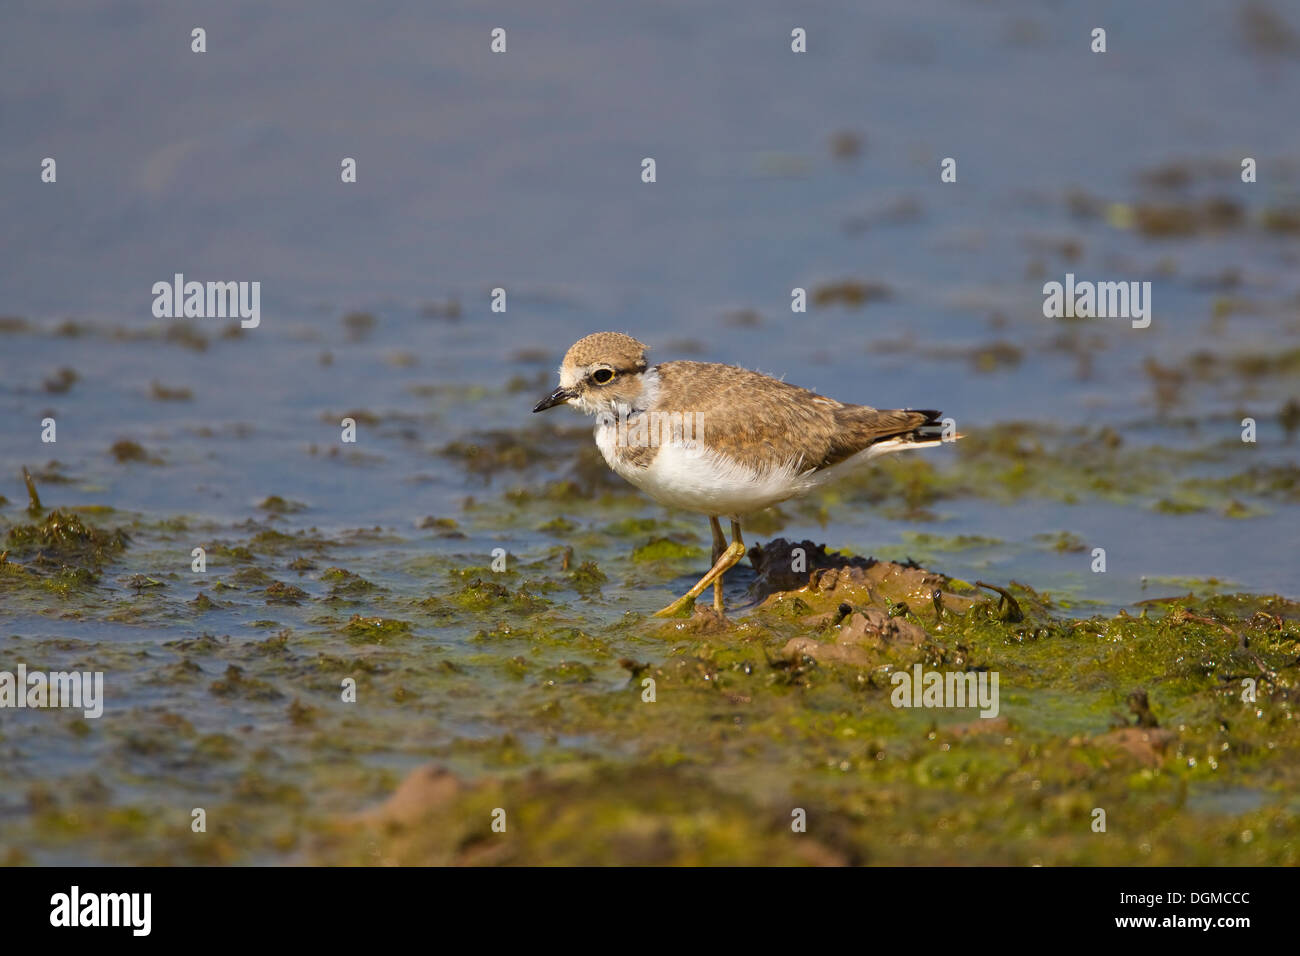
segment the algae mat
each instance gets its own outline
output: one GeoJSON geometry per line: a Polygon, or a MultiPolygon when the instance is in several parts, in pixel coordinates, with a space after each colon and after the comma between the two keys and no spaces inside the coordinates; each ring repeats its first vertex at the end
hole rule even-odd
{"type": "Polygon", "coordinates": [[[107,720],[64,711],[9,710],[4,727],[4,862],[695,863],[1296,863],[1300,732],[1295,717],[1300,605],[1277,597],[1187,594],[1148,601],[1135,613],[1070,615],[1049,596],[1013,582],[975,585],[914,564],[863,559],[777,538],[751,550],[753,568],[728,593],[749,607],[724,619],[701,607],[690,618],[662,621],[608,606],[610,581],[698,565],[700,549],[615,524],[565,532],[576,540],[646,543],[596,563],[562,543],[502,571],[464,563],[459,522],[433,521],[421,537],[366,529],[333,536],[251,520],[235,534],[182,519],[154,523],[100,508],[47,510],[33,505],[26,521],[8,526],[0,579],[6,610],[24,609],[31,627],[2,639],[7,657],[20,653],[30,671],[104,673],[107,720]],[[995,706],[929,707],[894,675],[997,675],[995,706]],[[795,550],[810,562],[800,585],[788,579],[795,550]],[[192,571],[191,540],[201,540],[207,569],[192,571]]]}

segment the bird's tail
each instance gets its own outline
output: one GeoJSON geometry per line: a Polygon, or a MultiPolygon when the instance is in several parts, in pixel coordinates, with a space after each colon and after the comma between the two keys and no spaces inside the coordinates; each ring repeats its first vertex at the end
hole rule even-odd
{"type": "Polygon", "coordinates": [[[887,414],[912,417],[924,416],[924,419],[895,434],[883,436],[869,447],[869,458],[900,451],[931,447],[964,437],[955,433],[945,437],[945,424],[938,410],[907,409],[887,414]]]}

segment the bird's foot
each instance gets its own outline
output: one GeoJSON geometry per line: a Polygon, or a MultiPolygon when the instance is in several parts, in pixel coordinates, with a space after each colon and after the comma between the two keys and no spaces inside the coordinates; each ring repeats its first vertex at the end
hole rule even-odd
{"type": "Polygon", "coordinates": [[[686,616],[689,612],[693,611],[696,599],[691,594],[686,594],[665,607],[654,613],[654,617],[671,617],[686,616]]]}

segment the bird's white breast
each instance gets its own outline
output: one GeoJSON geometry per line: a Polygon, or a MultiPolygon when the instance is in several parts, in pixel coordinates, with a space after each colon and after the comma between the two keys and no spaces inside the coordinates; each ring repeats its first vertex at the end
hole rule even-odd
{"type": "Polygon", "coordinates": [[[595,431],[596,442],[610,468],[662,504],[712,515],[736,516],[756,511],[805,492],[815,483],[792,464],[778,469],[757,470],[710,450],[700,442],[689,444],[668,443],[660,445],[648,466],[640,467],[618,455],[619,430],[616,424],[599,424],[595,431]]]}

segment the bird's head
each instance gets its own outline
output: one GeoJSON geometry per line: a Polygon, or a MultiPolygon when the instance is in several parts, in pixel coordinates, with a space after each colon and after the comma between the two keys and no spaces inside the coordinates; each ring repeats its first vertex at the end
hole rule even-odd
{"type": "Polygon", "coordinates": [[[609,413],[616,414],[619,406],[639,408],[644,405],[645,373],[647,369],[646,346],[630,336],[615,332],[598,332],[580,339],[568,350],[559,369],[560,385],[532,409],[536,413],[567,402],[588,414],[609,413]]]}

